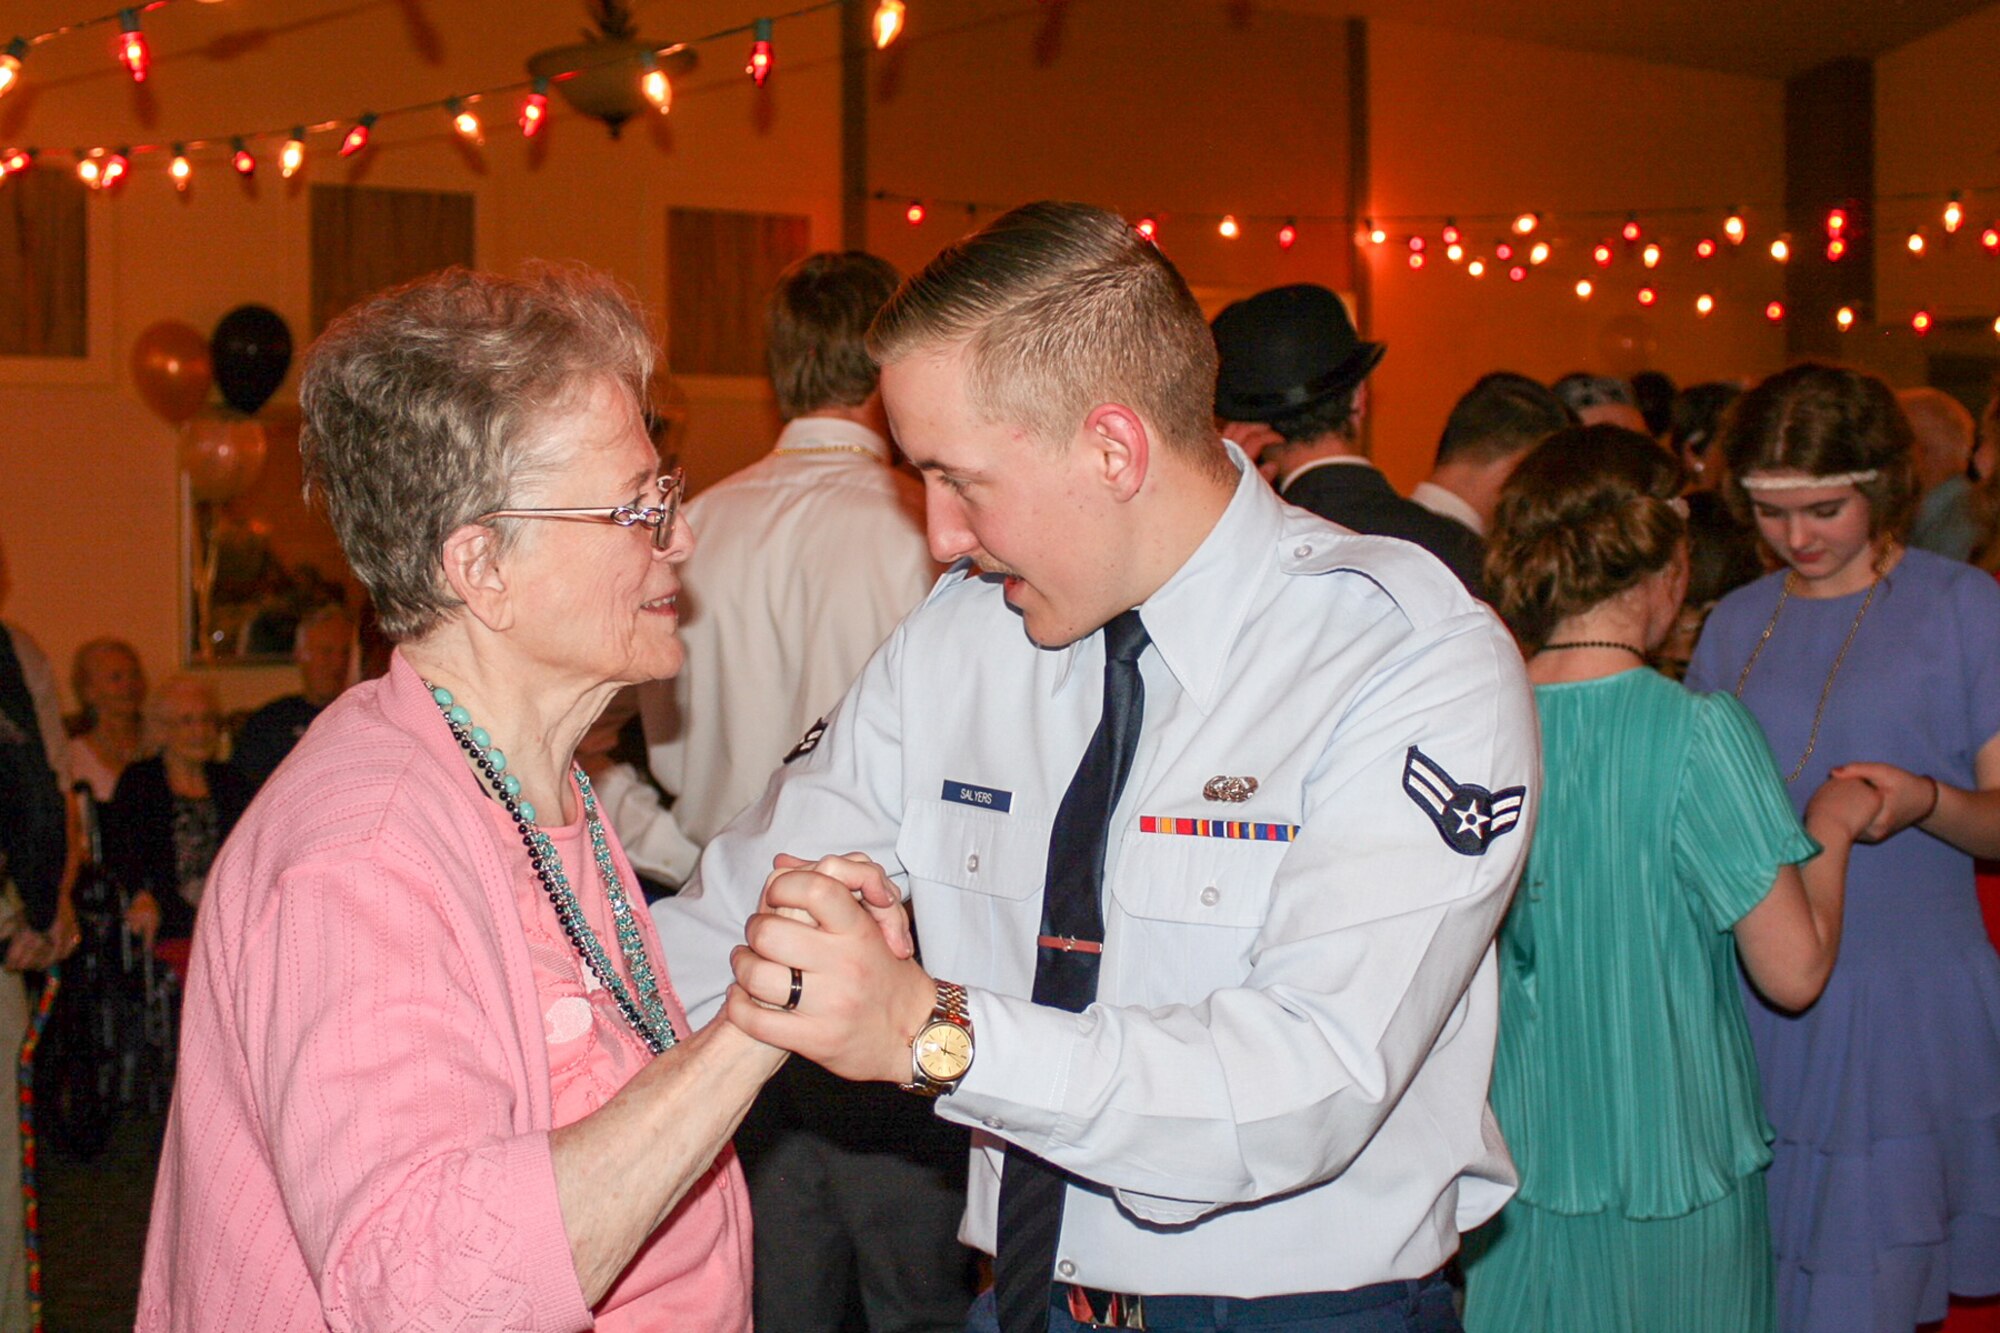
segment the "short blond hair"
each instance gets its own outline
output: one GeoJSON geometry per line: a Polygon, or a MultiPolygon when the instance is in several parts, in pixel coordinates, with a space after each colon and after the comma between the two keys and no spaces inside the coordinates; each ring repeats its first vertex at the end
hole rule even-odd
{"type": "Polygon", "coordinates": [[[971,404],[984,418],[1017,426],[1045,443],[1067,443],[1094,406],[1118,400],[1141,414],[1169,447],[1189,457],[1226,466],[1212,416],[1218,353],[1199,306],[1175,267],[1116,213],[1075,203],[1041,202],[1019,207],[946,249],[898,290],[870,327],[868,346],[878,364],[887,365],[930,350],[964,347],[971,404]]]}

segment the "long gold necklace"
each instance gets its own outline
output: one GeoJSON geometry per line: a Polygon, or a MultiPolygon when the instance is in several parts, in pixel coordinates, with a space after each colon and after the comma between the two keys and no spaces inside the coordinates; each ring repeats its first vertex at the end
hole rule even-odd
{"type": "MultiPolygon", "coordinates": [[[[1883,574],[1879,564],[1865,598],[1832,665],[1821,691],[1804,753],[1786,779],[1787,785],[1795,782],[1801,775],[1815,750],[1817,739],[1835,681],[1882,581],[1883,574]]],[[[1797,573],[1788,572],[1776,606],[1756,645],[1742,669],[1733,692],[1740,699],[1752,669],[1772,637],[1783,609],[1791,594],[1797,573]]]]}

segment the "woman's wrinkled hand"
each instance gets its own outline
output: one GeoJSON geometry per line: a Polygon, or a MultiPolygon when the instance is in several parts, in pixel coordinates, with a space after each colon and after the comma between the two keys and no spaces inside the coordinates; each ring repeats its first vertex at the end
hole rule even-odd
{"type": "MultiPolygon", "coordinates": [[[[914,956],[915,948],[909,914],[898,893],[881,867],[865,855],[856,852],[820,858],[816,863],[781,852],[774,857],[774,869],[768,877],[760,906],[766,905],[773,882],[790,872],[806,868],[844,883],[880,928],[885,942],[894,956],[906,959],[914,956]]],[[[783,909],[783,914],[798,920],[811,919],[795,909],[783,909]]]]}
{"type": "Polygon", "coordinates": [[[161,919],[161,912],[157,901],[150,892],[142,890],[132,899],[125,912],[125,923],[128,930],[139,936],[145,948],[149,950],[153,947],[161,919]]]}

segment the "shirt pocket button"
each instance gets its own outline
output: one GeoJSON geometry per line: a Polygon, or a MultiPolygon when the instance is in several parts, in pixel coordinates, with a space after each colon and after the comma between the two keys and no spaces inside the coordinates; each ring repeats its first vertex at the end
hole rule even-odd
{"type": "Polygon", "coordinates": [[[1218,889],[1212,885],[1203,889],[1199,896],[1200,903],[1206,907],[1214,907],[1219,903],[1221,895],[1218,889]]]}
{"type": "Polygon", "coordinates": [[[966,856],[965,866],[967,873],[977,873],[980,863],[980,858],[976,851],[966,856]]]}

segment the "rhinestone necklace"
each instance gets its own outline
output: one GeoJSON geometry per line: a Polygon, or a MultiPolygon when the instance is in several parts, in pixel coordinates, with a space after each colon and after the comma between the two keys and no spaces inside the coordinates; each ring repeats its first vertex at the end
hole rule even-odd
{"type": "Polygon", "coordinates": [[[611,906],[620,950],[639,992],[635,1001],[585,916],[552,842],[537,824],[534,804],[519,798],[521,784],[516,776],[505,772],[508,760],[483,728],[474,725],[467,709],[456,704],[450,691],[424,680],[454,737],[482,775],[491,794],[502,803],[516,825],[532,867],[574,950],[613,998],[626,1021],[655,1056],[679,1040],[661,998],[655,972],[631,903],[612,857],[590,781],[579,766],[571,771],[580,791],[593,854],[611,906]]]}
{"type": "MultiPolygon", "coordinates": [[[[1878,566],[1867,593],[1839,651],[1821,690],[1805,750],[1785,781],[1790,785],[1799,778],[1814,752],[1823,719],[1837,675],[1881,584],[1882,572],[1878,566]]],[[[1742,669],[1733,692],[1735,697],[1740,698],[1753,668],[1773,635],[1782,611],[1792,592],[1797,573],[1788,572],[1770,619],[1742,669]]]]}

